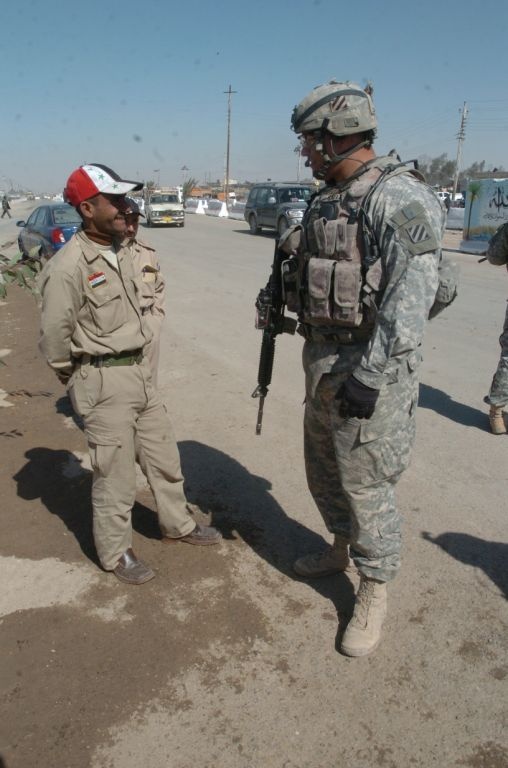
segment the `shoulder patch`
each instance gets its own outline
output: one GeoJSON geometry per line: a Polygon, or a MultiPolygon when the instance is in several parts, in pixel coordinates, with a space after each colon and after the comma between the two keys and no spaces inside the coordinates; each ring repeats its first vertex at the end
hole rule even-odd
{"type": "Polygon", "coordinates": [[[150,251],[155,252],[155,248],[138,239],[136,239],[136,243],[143,248],[150,251]]]}
{"type": "Polygon", "coordinates": [[[421,203],[415,202],[400,209],[392,216],[389,223],[396,232],[399,238],[413,255],[421,254],[438,249],[440,245],[439,241],[434,232],[428,219],[425,209],[421,203]]]}

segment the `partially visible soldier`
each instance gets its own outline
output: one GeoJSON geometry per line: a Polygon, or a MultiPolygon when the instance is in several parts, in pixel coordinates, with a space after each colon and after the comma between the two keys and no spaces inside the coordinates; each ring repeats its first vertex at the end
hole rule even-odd
{"type": "Polygon", "coordinates": [[[191,516],[184,492],[179,453],[170,422],[153,386],[150,369],[144,357],[144,350],[151,337],[149,328],[143,321],[138,296],[139,286],[130,257],[121,244],[126,234],[126,193],[141,188],[140,184],[122,179],[107,166],[92,164],[80,167],[69,176],[64,193],[66,200],[77,209],[84,226],[45,266],[40,277],[42,312],[40,349],[61,382],[66,384],[74,409],[83,419],[93,471],[92,499],[94,540],[102,567],[128,584],[141,584],[154,577],[153,570],[136,557],[132,549],[131,512],[136,492],[135,462],[137,457],[155,498],[160,527],[164,537],[197,545],[217,544],[222,537],[215,528],[200,526],[191,516]]]}
{"type": "MultiPolygon", "coordinates": [[[[504,321],[503,331],[499,339],[501,350],[500,360],[493,378],[489,393],[483,400],[490,406],[489,418],[491,430],[496,435],[505,434],[507,430],[504,419],[504,408],[508,403],[508,306],[507,308],[504,321]]],[[[486,256],[490,263],[496,265],[505,265],[508,270],[508,223],[504,223],[496,232],[490,241],[486,256]]]]}
{"type": "Polygon", "coordinates": [[[304,445],[308,486],[334,542],[327,550],[298,558],[293,569],[303,577],[318,577],[346,570],[350,554],[361,575],[353,616],[342,638],[341,652],[354,657],[369,654],[379,642],[387,604],[386,584],[395,576],[400,567],[401,519],[394,496],[395,485],[408,464],[415,434],[420,349],[427,319],[436,295],[445,212],[433,191],[395,156],[377,157],[373,149],[377,121],[370,94],[354,83],[333,81],[316,88],[293,109],[292,128],[301,138],[302,152],[315,177],[326,184],[312,199],[301,223],[281,237],[280,247],[292,257],[284,269],[287,307],[299,314],[299,331],[305,338],[303,361],[306,378],[304,445]]]}
{"type": "Polygon", "coordinates": [[[154,248],[142,242],[137,238],[140,216],[143,216],[136,201],[130,197],[126,197],[128,208],[126,212],[126,243],[131,255],[135,272],[140,277],[140,291],[139,298],[142,314],[152,333],[152,338],[145,348],[145,354],[151,369],[153,386],[157,389],[158,370],[160,351],[160,338],[161,328],[165,315],[165,280],[161,272],[159,263],[154,248]]]}

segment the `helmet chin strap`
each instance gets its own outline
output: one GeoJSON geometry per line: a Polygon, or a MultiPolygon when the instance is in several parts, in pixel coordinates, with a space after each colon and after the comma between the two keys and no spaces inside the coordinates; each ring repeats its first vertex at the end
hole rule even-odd
{"type": "MultiPolygon", "coordinates": [[[[321,180],[325,180],[327,174],[331,167],[341,163],[359,149],[366,146],[369,142],[366,140],[361,141],[346,151],[340,154],[333,153],[329,154],[324,150],[324,142],[322,138],[315,146],[315,150],[321,153],[324,161],[320,168],[316,171],[313,172],[315,177],[321,180]]],[[[331,145],[333,148],[333,142],[334,138],[332,137],[331,145]]],[[[309,167],[308,161],[304,164],[309,167]]]]}

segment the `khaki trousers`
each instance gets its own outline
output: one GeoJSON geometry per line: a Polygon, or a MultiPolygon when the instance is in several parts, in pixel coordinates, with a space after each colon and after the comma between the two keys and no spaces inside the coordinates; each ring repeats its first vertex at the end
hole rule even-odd
{"type": "Polygon", "coordinates": [[[93,471],[92,499],[94,540],[101,565],[107,570],[113,570],[121,556],[132,544],[131,510],[135,500],[136,488],[135,462],[137,457],[155,498],[159,522],[163,535],[178,538],[191,532],[196,525],[187,508],[178,448],[166,410],[155,392],[147,362],[141,364],[97,368],[87,363],[78,365],[70,381],[68,391],[74,408],[83,418],[93,471]]]}

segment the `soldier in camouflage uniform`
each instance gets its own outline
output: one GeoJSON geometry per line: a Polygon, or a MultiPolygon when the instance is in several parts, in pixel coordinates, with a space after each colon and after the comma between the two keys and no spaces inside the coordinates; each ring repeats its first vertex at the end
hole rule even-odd
{"type": "MultiPolygon", "coordinates": [[[[489,393],[484,400],[490,407],[489,418],[491,429],[494,434],[506,434],[506,426],[504,420],[503,409],[508,403],[508,307],[505,316],[503,331],[499,339],[501,347],[501,354],[497,369],[494,375],[489,393]]],[[[504,265],[508,268],[508,222],[499,228],[491,239],[487,253],[487,257],[490,263],[496,265],[504,265]]]]}
{"type": "Polygon", "coordinates": [[[378,644],[386,611],[386,583],[395,577],[400,565],[401,521],[394,494],[395,485],[408,464],[414,439],[421,343],[428,315],[436,295],[444,212],[436,196],[417,173],[393,157],[377,157],[372,147],[377,122],[370,94],[353,83],[331,82],[315,88],[293,111],[292,128],[302,138],[302,152],[315,177],[326,183],[311,201],[302,222],[283,235],[280,246],[290,257],[284,269],[287,307],[299,315],[299,332],[304,336],[303,361],[306,378],[304,444],[307,478],[310,491],[335,542],[324,552],[303,556],[294,563],[296,573],[309,578],[346,570],[350,554],[361,576],[353,615],[342,640],[341,651],[354,657],[369,654],[378,644]]]}

